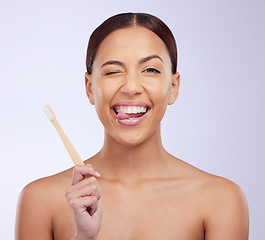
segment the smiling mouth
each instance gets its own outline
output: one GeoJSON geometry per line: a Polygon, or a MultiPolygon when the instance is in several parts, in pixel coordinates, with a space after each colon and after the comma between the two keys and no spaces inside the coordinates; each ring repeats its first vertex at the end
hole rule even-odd
{"type": "Polygon", "coordinates": [[[128,106],[116,105],[118,106],[113,106],[112,108],[114,111],[116,115],[116,119],[118,120],[131,119],[135,119],[139,118],[143,116],[149,111],[150,107],[144,106],[128,106]]]}

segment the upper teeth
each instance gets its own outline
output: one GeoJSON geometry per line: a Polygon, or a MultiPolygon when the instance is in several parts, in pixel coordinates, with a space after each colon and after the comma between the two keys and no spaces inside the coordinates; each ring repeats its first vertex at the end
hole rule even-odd
{"type": "Polygon", "coordinates": [[[129,114],[136,113],[145,113],[147,111],[147,107],[135,106],[116,106],[115,109],[118,114],[120,112],[129,114]]]}

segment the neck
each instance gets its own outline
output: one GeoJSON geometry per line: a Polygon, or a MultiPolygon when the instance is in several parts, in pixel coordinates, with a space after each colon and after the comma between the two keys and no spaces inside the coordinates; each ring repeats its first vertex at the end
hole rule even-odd
{"type": "Polygon", "coordinates": [[[101,167],[101,173],[107,178],[114,179],[119,181],[126,182],[133,181],[146,178],[152,178],[163,166],[163,162],[165,158],[165,154],[169,154],[165,150],[162,145],[160,131],[160,127],[150,138],[140,144],[132,146],[122,144],[118,142],[114,139],[107,133],[105,133],[105,139],[104,144],[102,149],[99,153],[99,160],[101,167]]]}

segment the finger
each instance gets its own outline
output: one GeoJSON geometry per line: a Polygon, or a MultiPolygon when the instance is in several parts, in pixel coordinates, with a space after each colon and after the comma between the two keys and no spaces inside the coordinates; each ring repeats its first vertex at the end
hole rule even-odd
{"type": "Polygon", "coordinates": [[[84,176],[91,176],[98,177],[101,175],[89,164],[88,164],[84,166],[79,166],[79,165],[74,167],[73,171],[72,184],[75,184],[81,181],[86,177],[84,176]]]}
{"type": "Polygon", "coordinates": [[[70,206],[74,212],[78,214],[78,213],[82,215],[82,214],[86,214],[89,213],[91,217],[97,210],[98,208],[98,199],[94,196],[89,196],[87,197],[77,198],[73,200],[70,202],[70,206]]]}
{"type": "Polygon", "coordinates": [[[65,195],[69,202],[72,199],[86,196],[90,196],[92,195],[97,197],[97,199],[99,199],[101,198],[101,194],[100,187],[95,177],[90,177],[92,178],[86,179],[84,180],[74,185],[73,185],[66,190],[65,195]]]}
{"type": "Polygon", "coordinates": [[[86,186],[88,187],[94,185],[99,189],[100,189],[99,183],[98,182],[96,178],[94,177],[89,177],[91,178],[87,178],[83,180],[82,181],[75,184],[76,185],[72,185],[67,189],[70,191],[75,191],[82,188],[86,186]]]}
{"type": "Polygon", "coordinates": [[[88,209],[87,207],[87,210],[90,215],[91,216],[95,215],[93,214],[97,212],[99,204],[98,199],[94,199],[97,201],[94,201],[91,205],[91,207],[90,205],[88,209]]]}

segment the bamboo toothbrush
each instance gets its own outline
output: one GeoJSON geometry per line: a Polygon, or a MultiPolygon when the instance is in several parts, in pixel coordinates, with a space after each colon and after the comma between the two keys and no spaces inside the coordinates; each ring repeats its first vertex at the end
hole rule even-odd
{"type": "Polygon", "coordinates": [[[84,164],[79,155],[67,137],[60,126],[57,120],[53,111],[49,105],[45,105],[43,108],[44,111],[49,119],[52,123],[56,129],[62,140],[67,150],[75,165],[84,165],[84,164]]]}

